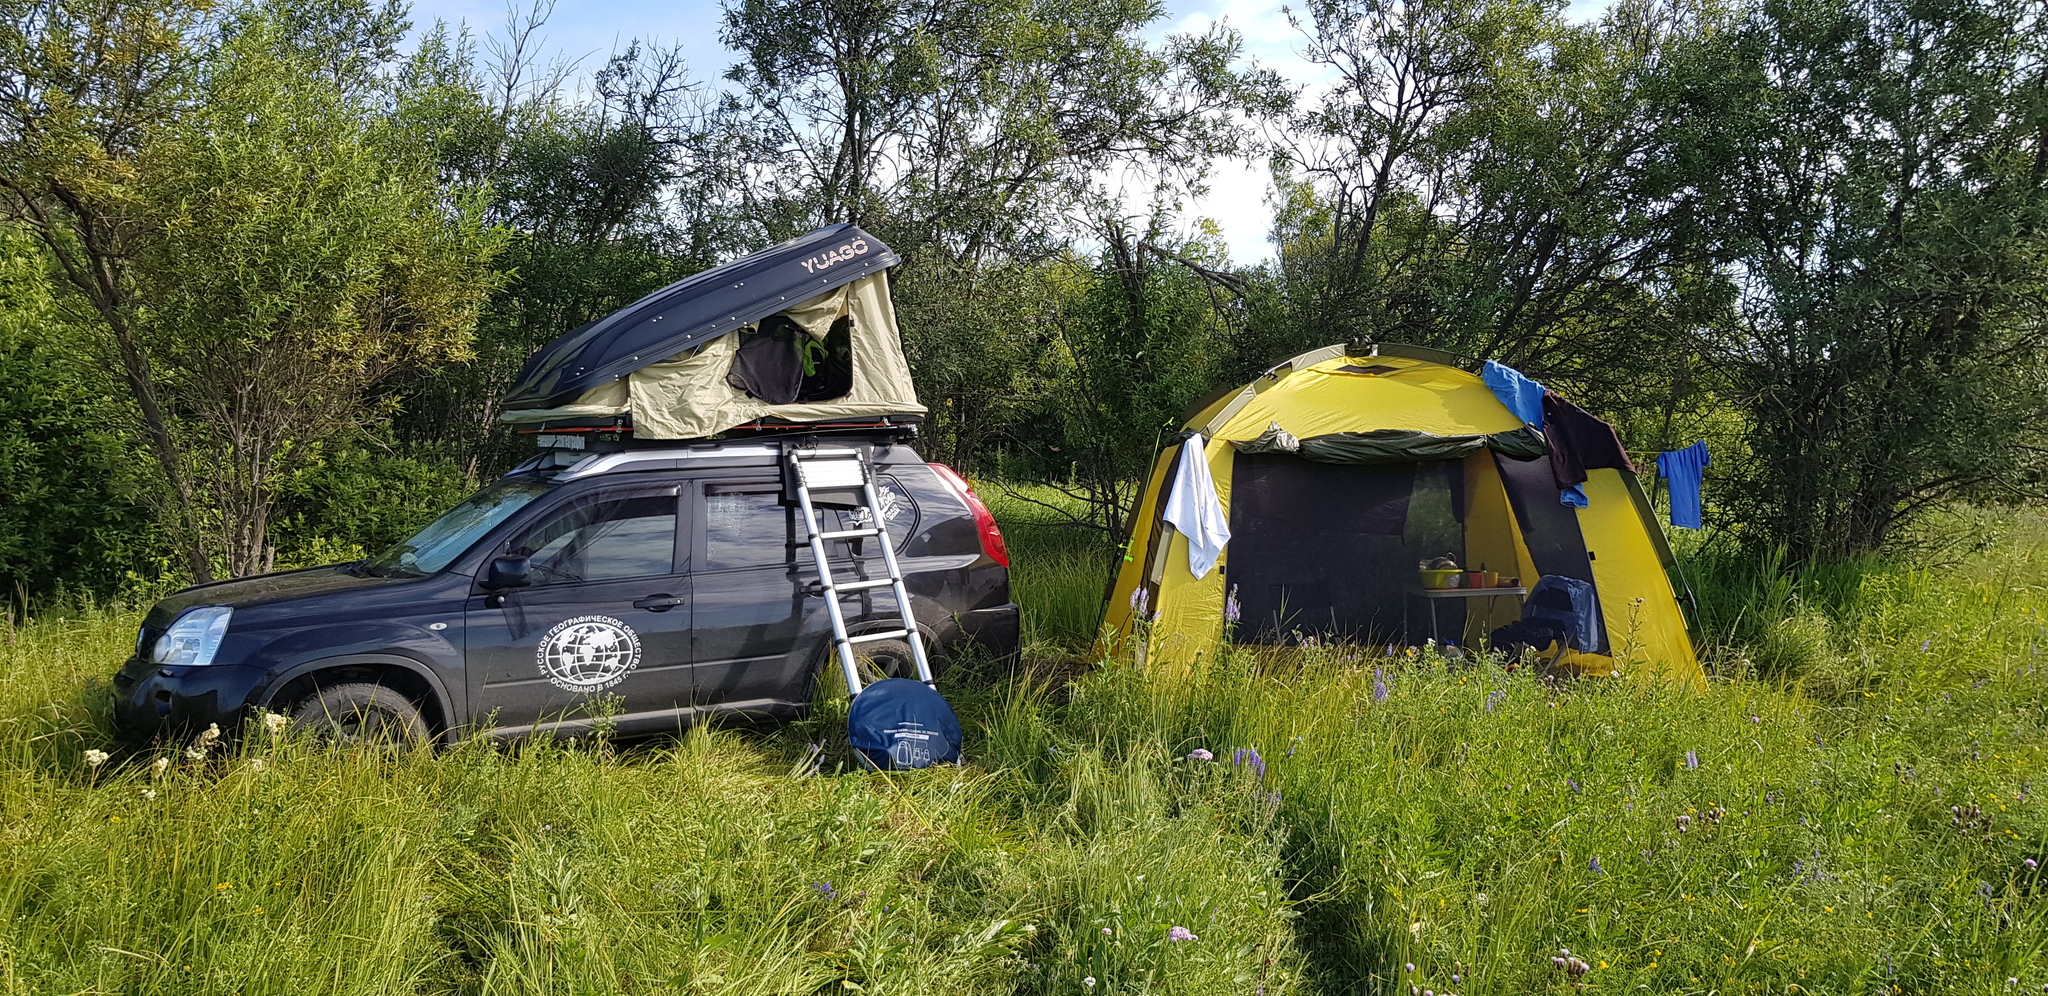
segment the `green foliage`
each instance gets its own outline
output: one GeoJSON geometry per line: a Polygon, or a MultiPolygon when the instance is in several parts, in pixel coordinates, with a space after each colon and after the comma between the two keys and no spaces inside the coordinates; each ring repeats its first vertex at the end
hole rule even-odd
{"type": "Polygon", "coordinates": [[[271,563],[268,527],[276,480],[316,444],[347,434],[378,415],[367,388],[391,372],[466,356],[478,306],[496,280],[487,268],[499,245],[463,192],[442,189],[418,143],[386,124],[376,68],[404,27],[395,10],[347,6],[241,8],[214,24],[203,9],[145,3],[95,7],[53,2],[0,32],[0,53],[20,69],[1,98],[0,175],[7,206],[62,276],[66,306],[103,346],[102,362],[121,373],[160,471],[177,541],[195,579],[260,571],[271,563]]]}
{"type": "Polygon", "coordinates": [[[376,416],[366,392],[390,372],[467,357],[479,307],[494,282],[487,268],[502,240],[484,228],[475,204],[448,204],[421,152],[381,131],[374,109],[349,99],[342,88],[318,76],[277,41],[276,28],[260,18],[247,26],[206,65],[199,105],[140,157],[148,235],[141,235],[137,296],[149,305],[138,326],[176,409],[205,430],[185,448],[193,479],[206,485],[219,534],[207,547],[223,555],[231,575],[262,570],[272,558],[268,526],[276,482],[322,441],[341,437],[376,416]]]}
{"type": "Polygon", "coordinates": [[[1223,265],[1219,246],[1174,239],[1167,230],[1167,216],[1155,212],[1143,232],[1129,230],[1120,218],[1103,225],[1104,255],[1074,293],[1053,305],[1041,317],[1051,346],[1040,363],[1051,391],[1012,442],[1013,455],[1038,462],[1036,478],[1049,480],[1087,503],[1090,521],[1099,523],[1112,535],[1120,535],[1157,450],[1179,429],[1189,405],[1214,387],[1225,358],[1225,293],[1208,284],[1195,267],[1223,265]]]}
{"type": "Polygon", "coordinates": [[[107,377],[89,362],[90,347],[64,319],[49,296],[41,261],[28,241],[17,234],[0,238],[0,594],[6,602],[70,593],[104,592],[129,572],[151,573],[158,543],[154,516],[146,501],[148,484],[131,459],[124,431],[127,415],[107,377]]]}
{"type": "Polygon", "coordinates": [[[2040,475],[2030,440],[2041,426],[2048,345],[2041,317],[2048,295],[2041,268],[2048,211],[2048,162],[2041,157],[2044,67],[2039,5],[1995,0],[1903,4],[1764,3],[1680,68],[1690,113],[1714,123],[1701,136],[1703,198],[1745,283],[1743,322],[1715,351],[1734,372],[1756,459],[1738,493],[1745,516],[1798,559],[1841,559],[1880,549],[1921,512],[1961,498],[2009,500],[2040,475]]]}
{"type": "MultiPolygon", "coordinates": [[[[1072,362],[1049,315],[1074,305],[1053,283],[1077,283],[1064,269],[1080,206],[1100,203],[1103,170],[1127,165],[1184,185],[1199,183],[1213,158],[1248,152],[1248,136],[1235,115],[1265,115],[1287,104],[1277,78],[1244,64],[1236,32],[1220,27],[1202,36],[1144,37],[1163,14],[1157,4],[1130,0],[931,2],[888,5],[834,0],[735,0],[727,4],[722,39],[743,58],[727,75],[740,89],[724,110],[726,127],[745,134],[761,167],[747,178],[746,204],[795,228],[853,220],[870,228],[906,257],[896,287],[907,350],[939,454],[969,470],[996,452],[1034,448],[1042,436],[1016,417],[1067,408],[1086,385],[1025,371],[1050,346],[1055,366],[1072,362]]],[[[1084,430],[1105,437],[1127,426],[1119,421],[1084,430]]]]}
{"type": "Polygon", "coordinates": [[[468,43],[437,28],[404,67],[410,101],[398,113],[405,127],[430,141],[445,182],[482,185],[490,191],[484,213],[508,239],[498,263],[508,274],[484,307],[476,332],[475,356],[458,365],[416,372],[395,385],[403,410],[394,425],[399,441],[449,456],[474,474],[490,474],[514,464],[527,451],[496,421],[500,398],[523,363],[545,342],[714,262],[716,254],[753,245],[760,228],[717,200],[724,186],[704,172],[718,168],[728,150],[698,149],[687,69],[674,50],[631,46],[610,58],[594,80],[595,101],[572,103],[559,92],[560,78],[544,77],[514,85],[534,68],[512,59],[486,74],[468,43]],[[695,181],[684,190],[677,185],[686,174],[695,181]]]}
{"type": "Polygon", "coordinates": [[[273,531],[281,567],[297,567],[357,560],[404,540],[475,489],[453,462],[426,454],[416,456],[358,446],[331,447],[296,471],[281,485],[277,519],[273,531]]]}

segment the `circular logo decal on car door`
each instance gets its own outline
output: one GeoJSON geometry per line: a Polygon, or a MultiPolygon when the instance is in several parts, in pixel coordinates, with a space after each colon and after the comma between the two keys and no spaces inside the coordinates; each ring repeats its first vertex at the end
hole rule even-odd
{"type": "Polygon", "coordinates": [[[639,662],[641,650],[636,633],[619,619],[598,615],[585,615],[565,620],[549,631],[540,642],[537,653],[539,668],[553,685],[574,692],[596,692],[612,687],[624,679],[639,662]]]}

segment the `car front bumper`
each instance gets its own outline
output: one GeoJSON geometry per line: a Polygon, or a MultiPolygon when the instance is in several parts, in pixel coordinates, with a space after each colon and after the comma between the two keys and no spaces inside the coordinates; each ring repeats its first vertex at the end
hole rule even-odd
{"type": "Polygon", "coordinates": [[[182,738],[216,723],[226,735],[236,735],[262,685],[266,672],[261,669],[234,665],[171,667],[157,665],[138,658],[129,660],[114,677],[114,722],[117,732],[129,739],[142,742],[182,738]]]}

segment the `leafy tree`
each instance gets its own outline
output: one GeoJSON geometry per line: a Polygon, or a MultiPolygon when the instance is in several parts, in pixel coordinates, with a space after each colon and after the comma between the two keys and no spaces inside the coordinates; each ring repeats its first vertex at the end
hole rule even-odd
{"type": "Polygon", "coordinates": [[[1233,293],[1221,293],[1209,280],[1222,271],[1226,255],[1215,230],[1188,241],[1171,235],[1172,214],[1155,208],[1141,231],[1116,214],[1101,215],[1096,235],[1104,247],[1099,262],[1078,274],[1078,261],[1068,260],[1069,277],[1049,288],[1057,293],[1033,316],[1046,332],[1040,368],[1046,386],[1029,418],[1010,441],[1023,458],[1039,462],[1038,476],[1086,503],[1092,520],[1114,535],[1122,534],[1155,452],[1179,426],[1188,406],[1217,384],[1228,356],[1226,322],[1237,303],[1233,293]]]}
{"type": "Polygon", "coordinates": [[[1020,325],[997,319],[1009,290],[994,278],[1055,255],[1072,233],[1103,169],[1125,164],[1195,184],[1212,158],[1244,151],[1245,135],[1232,112],[1264,113],[1285,104],[1276,79],[1241,66],[1238,38],[1224,30],[1149,45],[1141,35],[1162,13],[1150,0],[981,0],[975,3],[880,3],[873,0],[730,0],[722,38],[743,57],[728,75],[740,88],[726,109],[756,160],[747,176],[745,204],[793,229],[849,220],[870,227],[907,257],[897,302],[920,395],[934,411],[935,448],[966,464],[996,431],[1002,398],[1031,352],[1030,339],[997,339],[1020,325]]]}
{"type": "Polygon", "coordinates": [[[139,152],[186,107],[199,56],[187,43],[207,26],[206,7],[190,0],[141,0],[102,5],[34,0],[0,2],[0,64],[11,68],[0,76],[0,188],[6,213],[42,244],[72,295],[61,302],[82,327],[99,329],[107,338],[105,347],[135,403],[149,447],[168,487],[188,569],[196,579],[212,577],[212,564],[198,538],[198,494],[189,477],[171,414],[160,391],[156,366],[140,337],[133,257],[140,228],[133,217],[139,152]]]}
{"type": "Polygon", "coordinates": [[[48,250],[74,299],[89,306],[114,364],[123,372],[171,495],[180,546],[195,579],[263,570],[272,560],[267,528],[277,480],[317,442],[348,433],[378,416],[367,389],[396,371],[464,355],[478,306],[495,281],[486,266],[499,247],[474,209],[434,182],[431,162],[403,130],[387,127],[377,105],[358,95],[376,91],[327,76],[339,62],[312,61],[264,10],[241,10],[219,44],[203,44],[201,14],[192,8],[143,4],[87,7],[52,1],[0,39],[0,52],[25,68],[0,100],[7,116],[0,140],[0,173],[14,213],[48,250]],[[82,61],[60,50],[80,44],[95,56],[82,61]]]}
{"type": "Polygon", "coordinates": [[[411,100],[399,116],[433,140],[445,181],[488,185],[486,216],[510,234],[501,263],[510,274],[481,315],[474,358],[447,369],[420,373],[395,386],[406,412],[398,421],[399,437],[415,449],[435,448],[476,476],[502,469],[522,450],[497,420],[500,399],[519,368],[542,344],[711,263],[722,253],[759,243],[763,227],[738,216],[721,197],[733,188],[726,153],[714,147],[686,67],[674,49],[649,49],[635,43],[610,58],[593,79],[593,100],[581,104],[563,98],[560,74],[536,73],[516,61],[530,55],[521,38],[538,27],[537,11],[494,46],[498,64],[481,63],[473,47],[439,27],[428,35],[405,69],[411,100]]]}
{"type": "Polygon", "coordinates": [[[1336,71],[1340,83],[1294,120],[1296,138],[1277,159],[1275,292],[1262,297],[1242,348],[1247,373],[1287,353],[1347,338],[1413,342],[1516,364],[1544,374],[1597,408],[1620,412],[1651,404],[1668,409],[1699,393],[1685,344],[1701,328],[1724,320],[1733,297],[1682,168],[1690,139],[1668,64],[1723,18],[1717,10],[1630,0],[1593,25],[1567,25],[1547,6],[1511,0],[1437,0],[1386,5],[1331,0],[1311,5],[1302,27],[1311,57],[1336,71]]]}
{"type": "Polygon", "coordinates": [[[1690,68],[1691,113],[1700,117],[1702,152],[1720,167],[1701,183],[1710,211],[1728,222],[1722,235],[1739,257],[1743,320],[1734,335],[1715,341],[1718,360],[1734,370],[1757,462],[1737,497],[1746,518],[1800,559],[1830,560],[1877,550],[1919,513],[1953,499],[2021,497],[2039,471],[2037,436],[2048,408],[2048,290],[2041,265],[2048,242],[2048,40],[2039,3],[1998,0],[1912,0],[1906,3],[1767,0],[1690,68]]]}

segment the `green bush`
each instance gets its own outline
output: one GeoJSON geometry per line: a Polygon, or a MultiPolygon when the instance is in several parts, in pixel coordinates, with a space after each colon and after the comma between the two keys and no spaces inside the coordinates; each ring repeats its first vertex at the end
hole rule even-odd
{"type": "Polygon", "coordinates": [[[360,446],[328,448],[317,461],[287,479],[272,531],[280,568],[321,565],[355,560],[399,542],[439,516],[475,488],[457,465],[431,455],[410,455],[360,446]]]}
{"type": "Polygon", "coordinates": [[[7,601],[107,595],[162,572],[161,541],[146,497],[153,478],[147,456],[127,443],[128,412],[106,372],[94,369],[48,295],[38,263],[17,240],[0,234],[0,583],[7,601]]]}

